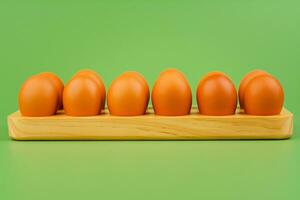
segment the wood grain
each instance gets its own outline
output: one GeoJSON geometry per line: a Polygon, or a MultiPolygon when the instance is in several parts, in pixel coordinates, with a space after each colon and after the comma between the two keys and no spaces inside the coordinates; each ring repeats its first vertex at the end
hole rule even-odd
{"type": "Polygon", "coordinates": [[[126,117],[113,116],[109,115],[107,111],[102,115],[89,117],[71,117],[60,113],[54,116],[46,117],[24,117],[18,111],[8,116],[8,120],[9,134],[12,139],[19,140],[184,140],[237,139],[285,139],[291,137],[293,130],[293,114],[284,108],[280,115],[272,116],[253,116],[242,114],[242,111],[238,109],[235,115],[227,116],[206,116],[198,114],[197,109],[193,107],[191,115],[171,117],[154,115],[152,109],[149,109],[146,115],[142,116],[126,117]]]}

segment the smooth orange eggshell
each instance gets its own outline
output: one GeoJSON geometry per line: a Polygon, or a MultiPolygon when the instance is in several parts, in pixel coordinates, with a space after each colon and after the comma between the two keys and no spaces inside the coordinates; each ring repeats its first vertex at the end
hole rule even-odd
{"type": "Polygon", "coordinates": [[[132,73],[126,72],[114,80],[111,84],[108,93],[108,107],[110,114],[120,116],[131,116],[144,115],[146,111],[148,105],[149,95],[149,89],[148,85],[141,75],[137,74],[136,72],[132,73]]]}
{"type": "Polygon", "coordinates": [[[65,113],[66,115],[75,116],[94,116],[100,114],[101,107],[102,103],[101,98],[101,91],[96,82],[88,76],[84,75],[80,75],[75,77],[69,81],[64,90],[63,95],[63,101],[65,113]]]}
{"type": "Polygon", "coordinates": [[[284,100],[284,92],[282,87],[279,81],[270,75],[261,75],[254,78],[248,83],[245,89],[244,102],[244,109],[246,114],[255,115],[275,115],[280,114],[283,106],[284,100]]]}
{"type": "Polygon", "coordinates": [[[63,81],[56,75],[50,72],[44,72],[40,74],[39,75],[39,76],[43,76],[47,77],[51,79],[55,85],[57,89],[58,93],[58,109],[63,109],[63,105],[62,98],[64,87],[63,81]]]}
{"type": "Polygon", "coordinates": [[[19,93],[18,99],[19,103],[19,109],[22,115],[35,117],[42,116],[50,116],[55,114],[57,110],[58,100],[58,92],[56,87],[54,83],[48,78],[40,76],[32,76],[24,82],[19,93]]]}
{"type": "Polygon", "coordinates": [[[244,76],[240,83],[238,93],[240,108],[244,108],[244,99],[245,89],[247,85],[251,80],[257,76],[265,74],[269,74],[268,73],[262,70],[254,70],[250,72],[244,76]]]}
{"type": "Polygon", "coordinates": [[[77,76],[83,75],[87,75],[91,78],[96,82],[100,89],[101,95],[101,109],[104,109],[105,108],[106,96],[106,91],[105,86],[100,75],[96,72],[92,70],[87,69],[79,71],[75,74],[75,78],[77,76]]]}
{"type": "Polygon", "coordinates": [[[237,93],[234,85],[230,79],[224,73],[218,72],[212,72],[203,77],[199,83],[197,89],[197,101],[199,112],[200,114],[207,115],[220,116],[227,115],[231,115],[235,114],[237,103],[237,93]]]}
{"type": "Polygon", "coordinates": [[[149,100],[150,93],[148,84],[144,77],[139,73],[134,71],[129,71],[125,72],[121,75],[124,76],[128,76],[137,78],[137,81],[138,79],[146,90],[145,91],[146,94],[145,94],[147,97],[147,103],[149,100]]]}
{"type": "Polygon", "coordinates": [[[177,70],[173,69],[168,69],[161,73],[156,81],[152,90],[152,103],[154,110],[155,114],[159,115],[172,116],[177,116],[186,115],[190,113],[191,106],[192,102],[192,96],[191,89],[188,82],[185,78],[183,74],[177,70]]]}

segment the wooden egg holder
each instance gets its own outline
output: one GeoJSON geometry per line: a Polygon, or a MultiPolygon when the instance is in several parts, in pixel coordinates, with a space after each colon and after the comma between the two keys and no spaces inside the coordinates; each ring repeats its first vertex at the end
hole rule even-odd
{"type": "Polygon", "coordinates": [[[109,114],[107,110],[101,115],[88,117],[75,117],[67,116],[61,110],[57,115],[46,117],[24,117],[18,111],[8,116],[9,135],[12,139],[19,140],[206,140],[247,139],[283,139],[290,138],[293,132],[293,114],[284,108],[280,115],[272,116],[256,116],[243,114],[243,110],[237,109],[236,115],[224,116],[205,116],[199,114],[197,108],[193,108],[190,115],[171,117],[154,115],[153,109],[149,108],[146,115],[129,117],[113,116],[109,114]]]}

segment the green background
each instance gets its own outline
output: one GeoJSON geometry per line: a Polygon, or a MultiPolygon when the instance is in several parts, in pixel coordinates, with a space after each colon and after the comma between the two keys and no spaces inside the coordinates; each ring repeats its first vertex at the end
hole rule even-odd
{"type": "Polygon", "coordinates": [[[299,134],[300,90],[300,16],[299,12],[300,2],[296,0],[273,0],[181,1],[173,0],[125,1],[85,1],[47,0],[8,1],[0,0],[0,89],[1,93],[0,114],[0,199],[114,199],[212,199],[300,199],[300,138],[299,134]],[[237,87],[242,76],[252,69],[261,68],[276,76],[281,82],[285,91],[285,106],[295,114],[294,123],[294,136],[291,140],[271,141],[205,141],[101,142],[20,142],[9,140],[6,119],[8,114],[17,110],[17,96],[20,86],[28,76],[44,71],[51,71],[59,75],[65,82],[79,69],[90,68],[100,73],[107,87],[114,78],[124,71],[133,70],[141,72],[152,86],[159,72],[168,67],[174,67],[184,72],[194,91],[201,76],[210,71],[217,70],[227,73],[233,80],[237,87]]]}

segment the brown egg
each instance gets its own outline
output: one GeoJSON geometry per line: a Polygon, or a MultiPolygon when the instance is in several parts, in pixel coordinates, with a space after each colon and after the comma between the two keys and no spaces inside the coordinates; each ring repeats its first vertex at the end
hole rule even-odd
{"type": "Polygon", "coordinates": [[[244,99],[245,89],[247,85],[251,80],[257,76],[265,74],[269,74],[267,72],[260,70],[255,70],[248,73],[248,74],[244,76],[240,83],[239,87],[239,91],[238,92],[240,108],[244,108],[244,99]]]}
{"type": "Polygon", "coordinates": [[[198,85],[197,92],[197,101],[198,105],[199,113],[205,115],[221,116],[226,115],[231,115],[235,114],[237,103],[237,93],[234,85],[230,79],[224,73],[218,72],[212,72],[203,77],[200,81],[198,85]]]}
{"type": "Polygon", "coordinates": [[[62,95],[63,93],[64,85],[62,80],[56,75],[50,72],[44,72],[38,75],[43,76],[44,76],[51,79],[55,85],[57,89],[58,93],[58,109],[63,109],[62,95]]]}
{"type": "Polygon", "coordinates": [[[80,70],[82,71],[77,72],[75,76],[82,75],[86,75],[93,79],[96,82],[100,89],[101,93],[101,103],[102,101],[101,107],[102,111],[105,107],[106,95],[106,91],[105,86],[101,78],[98,73],[92,70],[86,69],[84,70],[80,70]]]}
{"type": "Polygon", "coordinates": [[[54,83],[48,78],[41,76],[33,76],[28,79],[25,82],[22,86],[18,96],[19,104],[19,109],[22,115],[27,116],[37,117],[42,116],[50,116],[55,114],[57,110],[58,100],[58,92],[56,87],[54,83]]]}
{"type": "Polygon", "coordinates": [[[263,74],[252,79],[247,85],[245,89],[244,100],[244,108],[246,114],[255,115],[275,115],[280,114],[283,106],[284,100],[284,92],[282,87],[279,81],[270,75],[266,74],[263,74]]]}
{"type": "Polygon", "coordinates": [[[149,88],[147,83],[141,75],[136,72],[126,72],[120,76],[111,83],[108,93],[108,107],[110,114],[120,116],[131,116],[144,115],[146,111],[148,105],[149,95],[149,88]]]}
{"type": "Polygon", "coordinates": [[[101,107],[102,103],[101,97],[101,91],[97,83],[87,75],[78,75],[69,81],[64,90],[63,95],[63,101],[65,113],[66,115],[75,116],[94,116],[100,114],[101,107]]]}
{"type": "Polygon", "coordinates": [[[188,82],[185,78],[183,74],[177,70],[173,69],[168,69],[161,73],[156,81],[152,90],[152,102],[155,114],[159,115],[172,116],[177,116],[186,115],[190,113],[191,106],[192,102],[192,95],[190,87],[188,82]]]}

